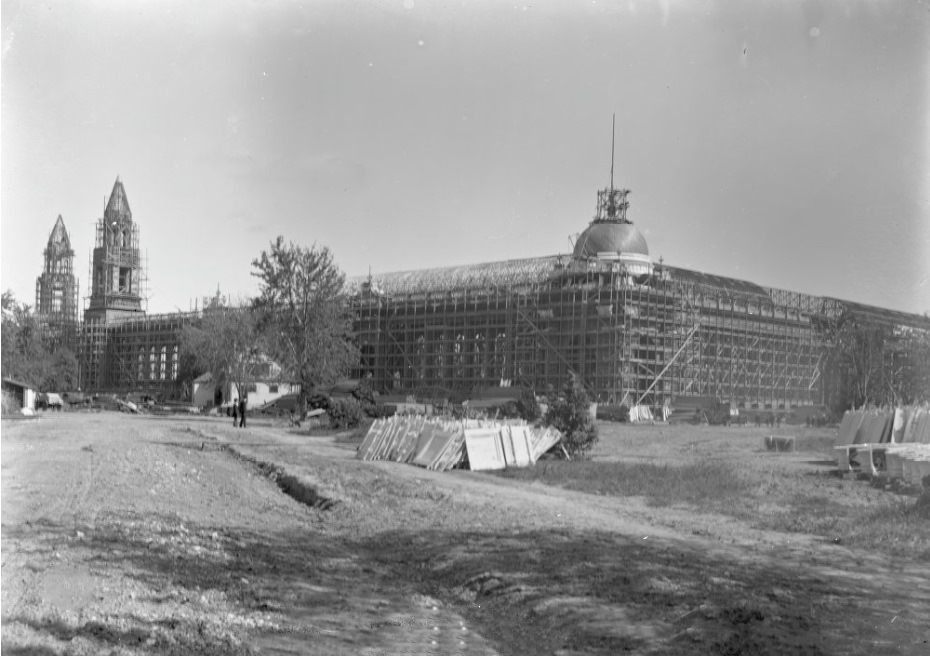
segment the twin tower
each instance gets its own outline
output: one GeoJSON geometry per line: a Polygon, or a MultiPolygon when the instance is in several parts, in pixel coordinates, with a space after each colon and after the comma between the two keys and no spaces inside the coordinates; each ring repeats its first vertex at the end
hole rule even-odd
{"type": "MultiPolygon", "coordinates": [[[[102,217],[97,220],[94,247],[91,260],[91,286],[88,306],[84,312],[84,324],[108,325],[143,316],[143,289],[145,273],[139,246],[139,228],[134,222],[123,183],[117,177],[102,217]]],[[[73,270],[74,251],[62,218],[59,214],[51,233],[44,253],[44,268],[36,283],[36,311],[46,319],[50,326],[77,326],[79,285],[73,270]]]]}

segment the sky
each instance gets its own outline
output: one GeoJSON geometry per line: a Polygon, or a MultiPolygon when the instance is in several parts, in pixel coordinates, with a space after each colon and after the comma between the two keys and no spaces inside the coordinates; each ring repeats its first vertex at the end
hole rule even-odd
{"type": "Polygon", "coordinates": [[[123,181],[148,261],[148,311],[189,310],[195,300],[217,292],[239,299],[257,293],[251,263],[277,235],[301,245],[329,247],[342,270],[352,275],[567,253],[594,213],[597,190],[610,182],[612,117],[616,114],[615,185],[631,189],[629,217],[645,235],[654,260],[765,285],[918,313],[930,312],[930,5],[929,0],[729,0],[487,2],[202,0],[42,2],[2,0],[2,67],[0,71],[0,287],[33,304],[45,243],[59,213],[70,232],[83,298],[95,225],[117,176],[123,181]]]}

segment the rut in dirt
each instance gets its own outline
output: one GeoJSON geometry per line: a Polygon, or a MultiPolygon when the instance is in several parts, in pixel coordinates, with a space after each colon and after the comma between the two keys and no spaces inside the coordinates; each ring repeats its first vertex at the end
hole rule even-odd
{"type": "MultiPolygon", "coordinates": [[[[211,449],[227,454],[250,467],[276,484],[281,491],[298,502],[315,510],[326,511],[332,510],[338,505],[339,501],[321,494],[315,487],[293,475],[288,473],[282,468],[272,463],[247,456],[241,453],[229,445],[216,443],[214,438],[198,430],[188,428],[185,432],[210,440],[201,442],[200,450],[211,449]]],[[[167,445],[190,449],[192,445],[185,443],[166,443],[167,445]]]]}

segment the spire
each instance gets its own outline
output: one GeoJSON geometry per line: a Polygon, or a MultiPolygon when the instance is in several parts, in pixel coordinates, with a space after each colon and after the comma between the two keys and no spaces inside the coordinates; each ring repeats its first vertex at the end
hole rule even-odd
{"type": "Polygon", "coordinates": [[[612,120],[611,160],[610,175],[610,186],[606,189],[597,192],[597,204],[594,222],[599,223],[619,223],[628,224],[633,223],[626,217],[629,204],[627,197],[632,192],[628,189],[615,189],[614,184],[615,129],[615,113],[612,120]]]}
{"type": "Polygon", "coordinates": [[[104,217],[108,222],[123,221],[127,221],[131,222],[132,216],[125,190],[118,175],[116,180],[104,213],[104,217]]]}
{"type": "Polygon", "coordinates": [[[49,237],[48,246],[59,246],[67,250],[71,250],[70,240],[62,216],[59,214],[49,237]]]}

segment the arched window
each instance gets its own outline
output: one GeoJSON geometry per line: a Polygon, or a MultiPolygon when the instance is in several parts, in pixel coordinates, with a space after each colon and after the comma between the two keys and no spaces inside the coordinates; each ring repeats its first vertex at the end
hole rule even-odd
{"type": "Polygon", "coordinates": [[[480,379],[485,379],[487,376],[484,342],[485,338],[483,334],[479,333],[475,335],[474,344],[474,363],[477,368],[477,374],[480,379]]]}
{"type": "Polygon", "coordinates": [[[179,371],[179,352],[178,345],[174,345],[172,353],[171,376],[171,380],[177,380],[178,375],[179,371]]]}
{"type": "Polygon", "coordinates": [[[495,337],[494,344],[494,352],[492,356],[493,368],[495,377],[499,376],[503,380],[506,376],[506,368],[507,364],[506,359],[506,333],[502,332],[495,337]]]}
{"type": "Polygon", "coordinates": [[[417,380],[425,380],[427,364],[427,358],[425,341],[425,337],[422,335],[417,338],[416,355],[417,369],[416,374],[417,380]]]}
{"type": "Polygon", "coordinates": [[[456,335],[453,347],[454,376],[460,379],[465,378],[465,356],[464,351],[465,335],[460,333],[461,334],[456,335]]]}

